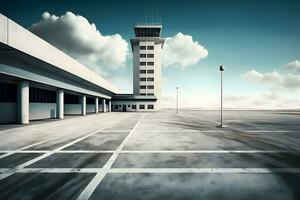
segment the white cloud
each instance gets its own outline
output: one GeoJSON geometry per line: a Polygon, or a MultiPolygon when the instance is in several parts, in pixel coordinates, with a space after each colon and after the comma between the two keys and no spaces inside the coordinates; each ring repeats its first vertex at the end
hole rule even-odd
{"type": "Polygon", "coordinates": [[[294,60],[296,61],[289,62],[286,66],[286,68],[293,71],[300,72],[300,61],[298,60],[294,60]]]}
{"type": "Polygon", "coordinates": [[[184,69],[189,66],[194,65],[200,60],[208,56],[208,51],[200,44],[197,41],[193,41],[193,40],[192,36],[181,34],[183,33],[179,32],[174,37],[170,37],[166,38],[162,56],[162,65],[165,67],[171,66],[175,67],[179,67],[183,69],[184,69]]]}
{"type": "Polygon", "coordinates": [[[267,93],[266,93],[259,96],[243,95],[226,95],[224,98],[224,107],[228,109],[232,108],[235,109],[299,109],[300,107],[300,102],[297,98],[291,97],[287,97],[277,92],[272,91],[267,93]]]}
{"type": "Polygon", "coordinates": [[[40,21],[32,25],[29,30],[78,60],[87,66],[98,72],[102,71],[104,69],[116,69],[124,65],[126,61],[129,52],[128,47],[128,43],[118,34],[105,36],[101,34],[94,23],[90,23],[87,19],[82,16],[73,14],[72,12],[67,12],[61,16],[52,15],[48,12],[44,12],[40,21]]]}
{"type": "Polygon", "coordinates": [[[273,72],[262,73],[252,69],[248,71],[244,74],[241,76],[251,81],[265,83],[263,84],[267,84],[277,89],[294,89],[300,87],[300,75],[296,74],[290,74],[292,73],[285,74],[281,74],[274,70],[273,72]]]}
{"type": "MultiPolygon", "coordinates": [[[[255,83],[266,85],[270,87],[267,93],[265,93],[259,96],[251,96],[251,95],[239,97],[237,96],[228,96],[225,98],[225,102],[229,102],[228,107],[250,108],[273,109],[292,109],[300,107],[299,95],[300,79],[300,74],[295,73],[283,72],[280,73],[275,70],[272,72],[261,73],[253,69],[248,71],[241,76],[255,83]]],[[[289,63],[286,65],[287,69],[297,70],[297,62],[294,61],[289,63]]]]}
{"type": "Polygon", "coordinates": [[[276,71],[265,73],[261,73],[257,71],[252,69],[252,70],[247,71],[246,73],[242,75],[244,77],[251,80],[256,81],[268,82],[272,83],[276,82],[280,82],[282,78],[280,74],[276,71]]]}

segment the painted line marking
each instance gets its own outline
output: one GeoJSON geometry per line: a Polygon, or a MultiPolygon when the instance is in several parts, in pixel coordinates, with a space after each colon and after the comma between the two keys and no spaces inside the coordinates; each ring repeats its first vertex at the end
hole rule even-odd
{"type": "Polygon", "coordinates": [[[111,169],[110,169],[109,173],[300,173],[300,168],[113,168],[111,169]]]}
{"type": "MultiPolygon", "coordinates": [[[[206,173],[210,174],[217,173],[267,173],[271,174],[280,173],[300,173],[300,168],[112,168],[108,170],[101,168],[23,168],[18,171],[18,173],[94,173],[98,173],[102,172],[102,174],[106,173],[154,173],[152,174],[159,173],[169,173],[167,174],[176,173],[206,173]]],[[[0,168],[0,172],[9,169],[7,168],[0,168]]]]}
{"type": "Polygon", "coordinates": [[[137,131],[135,132],[151,133],[199,133],[203,132],[201,133],[212,132],[223,132],[225,131],[219,130],[181,130],[183,131],[178,130],[174,131],[174,130],[165,131],[161,130],[154,130],[150,131],[137,131]]]}
{"type": "MultiPolygon", "coordinates": [[[[55,138],[50,138],[42,141],[31,144],[32,145],[25,146],[19,149],[13,151],[9,151],[5,154],[0,156],[0,159],[7,157],[13,154],[18,153],[23,150],[37,145],[47,142],[51,140],[54,140],[60,138],[58,137],[53,137],[55,138]]],[[[39,151],[38,153],[40,153],[39,151]]]]}
{"type": "MultiPolygon", "coordinates": [[[[108,127],[104,127],[100,129],[92,132],[89,134],[82,137],[76,139],[69,143],[57,148],[52,151],[46,153],[33,159],[26,162],[17,166],[16,167],[5,172],[2,173],[4,174],[0,174],[0,180],[1,180],[17,172],[26,167],[43,159],[65,148],[72,145],[89,137],[99,132],[100,132],[106,128],[108,127]]],[[[129,116],[125,116],[121,118],[121,119],[114,123],[112,124],[116,124],[123,120],[127,118],[129,116]]]]}
{"type": "Polygon", "coordinates": [[[50,151],[45,150],[19,150],[21,151],[15,150],[16,151],[2,150],[4,151],[0,151],[0,153],[14,153],[12,154],[17,153],[46,153],[50,151]]]}
{"type": "Polygon", "coordinates": [[[124,147],[127,142],[138,126],[144,118],[145,116],[145,114],[143,114],[141,118],[138,121],[133,128],[119,146],[114,153],[103,167],[101,171],[99,171],[96,175],[85,188],[78,197],[77,200],[84,200],[89,199],[92,194],[96,188],[98,186],[109,171],[111,168],[117,157],[124,147]]]}
{"type": "Polygon", "coordinates": [[[20,170],[19,169],[18,173],[95,173],[95,174],[100,171],[101,171],[101,168],[24,168],[20,170]]]}
{"type": "MultiPolygon", "coordinates": [[[[143,154],[154,153],[160,153],[164,154],[173,153],[183,153],[190,154],[188,153],[201,154],[207,154],[211,153],[213,154],[217,153],[222,154],[239,153],[243,154],[243,153],[247,154],[248,153],[295,153],[300,152],[300,150],[248,150],[123,150],[118,153],[124,154],[129,153],[127,154],[134,153],[139,153],[143,154]]],[[[63,150],[59,150],[61,151],[56,151],[55,154],[62,153],[72,154],[72,153],[76,154],[77,153],[87,153],[85,154],[92,153],[115,153],[115,151],[113,150],[63,150]]],[[[25,150],[16,152],[17,153],[48,153],[53,151],[41,150],[25,150]]],[[[14,152],[16,151],[0,151],[0,153],[5,153],[14,152]]]]}
{"type": "MultiPolygon", "coordinates": [[[[75,151],[71,150],[60,150],[62,151],[58,151],[54,153],[114,153],[114,150],[73,150],[75,151]]],[[[0,153],[8,153],[12,152],[21,153],[44,153],[53,152],[50,150],[23,150],[21,151],[0,151],[0,153]]]]}
{"type": "Polygon", "coordinates": [[[129,132],[132,130],[128,129],[126,130],[114,130],[116,131],[112,130],[109,130],[101,131],[101,133],[118,133],[129,132]]]}
{"type": "MultiPolygon", "coordinates": [[[[217,153],[221,154],[240,153],[238,154],[257,153],[294,153],[295,151],[274,150],[186,150],[188,151],[180,150],[145,150],[147,151],[141,150],[123,150],[119,153],[141,153],[141,154],[146,153],[144,154],[151,153],[163,153],[161,154],[167,153],[165,154],[172,153],[183,153],[190,154],[188,153],[205,154],[213,154],[217,153]]],[[[300,152],[299,150],[298,152],[300,152]]]]}
{"type": "MultiPolygon", "coordinates": [[[[151,153],[187,153],[185,154],[194,153],[200,153],[198,154],[204,153],[202,154],[211,153],[218,153],[222,154],[231,153],[246,153],[244,154],[251,153],[291,153],[300,152],[300,150],[249,150],[123,150],[119,152],[122,153],[146,153],[144,154],[151,153]]],[[[60,151],[56,151],[55,154],[62,153],[70,153],[68,154],[77,153],[83,153],[81,154],[88,153],[115,153],[115,151],[113,150],[102,150],[104,151],[98,150],[69,150],[62,150],[60,151]]],[[[53,151],[41,150],[23,150],[16,153],[48,153],[53,151]]],[[[0,153],[5,153],[14,152],[16,151],[0,151],[0,153]]]]}

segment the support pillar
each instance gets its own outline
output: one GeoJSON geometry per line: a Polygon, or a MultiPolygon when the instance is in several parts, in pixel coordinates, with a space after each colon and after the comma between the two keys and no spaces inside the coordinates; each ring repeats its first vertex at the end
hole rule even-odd
{"type": "Polygon", "coordinates": [[[57,89],[56,96],[56,110],[57,110],[56,114],[56,118],[59,119],[63,119],[64,117],[64,90],[60,89],[58,91],[57,89]]]}
{"type": "Polygon", "coordinates": [[[111,112],[111,100],[108,100],[108,112],[111,112]]]}
{"type": "Polygon", "coordinates": [[[99,101],[97,100],[99,100],[97,96],[95,99],[95,113],[98,113],[99,111],[98,105],[99,101]]]}
{"type": "Polygon", "coordinates": [[[83,116],[86,115],[86,95],[82,95],[81,98],[81,105],[82,103],[81,107],[82,109],[81,113],[83,116]]]}
{"type": "Polygon", "coordinates": [[[104,114],[106,111],[106,99],[102,99],[102,107],[104,114]]]}
{"type": "Polygon", "coordinates": [[[17,101],[18,105],[18,122],[21,124],[28,124],[29,122],[29,82],[27,81],[20,81],[18,84],[18,92],[17,97],[18,97],[17,101]]]}

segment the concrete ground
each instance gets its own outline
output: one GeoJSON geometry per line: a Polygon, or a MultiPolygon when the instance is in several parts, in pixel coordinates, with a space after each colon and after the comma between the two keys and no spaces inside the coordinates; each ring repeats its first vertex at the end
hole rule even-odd
{"type": "Polygon", "coordinates": [[[216,127],[219,117],[217,111],[181,111],[177,114],[172,110],[166,110],[161,112],[151,113],[109,113],[69,118],[64,120],[19,127],[7,128],[0,130],[0,199],[107,199],[111,200],[118,199],[230,199],[273,199],[300,199],[300,112],[276,111],[226,111],[224,118],[227,128],[220,129],[216,127]]]}

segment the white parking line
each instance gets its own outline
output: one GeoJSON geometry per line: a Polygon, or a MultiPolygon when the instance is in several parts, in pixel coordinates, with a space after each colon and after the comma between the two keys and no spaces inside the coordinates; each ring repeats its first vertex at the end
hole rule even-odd
{"type": "Polygon", "coordinates": [[[111,169],[110,169],[109,173],[300,173],[300,168],[113,168],[111,169]]]}
{"type": "Polygon", "coordinates": [[[94,153],[100,153],[98,154],[103,153],[113,153],[116,151],[112,150],[63,150],[55,152],[58,153],[64,153],[69,154],[76,153],[74,154],[78,153],[83,154],[87,153],[85,154],[94,153]]]}
{"type": "MultiPolygon", "coordinates": [[[[99,132],[100,132],[106,128],[108,127],[104,127],[100,129],[92,132],[89,134],[82,137],[76,139],[69,143],[55,149],[35,158],[17,166],[14,168],[4,172],[1,174],[0,175],[0,180],[1,180],[11,175],[28,166],[49,156],[60,151],[65,148],[70,146],[91,136],[99,132]]],[[[120,119],[113,124],[116,124],[121,121],[129,117],[125,115],[125,116],[120,119]]]]}
{"type": "Polygon", "coordinates": [[[114,153],[103,167],[101,171],[99,171],[96,175],[81,193],[78,197],[77,200],[84,200],[89,199],[92,194],[96,188],[98,186],[109,171],[111,168],[117,157],[124,147],[126,143],[134,132],[145,116],[145,114],[142,115],[142,116],[131,131],[130,132],[119,146],[114,153]]]}
{"type": "Polygon", "coordinates": [[[32,145],[25,146],[19,149],[13,151],[9,151],[6,153],[0,156],[0,159],[7,157],[15,153],[17,153],[25,149],[41,144],[49,141],[52,140],[59,138],[60,137],[53,137],[55,138],[50,138],[42,141],[31,144],[32,145]]]}
{"type": "MultiPolygon", "coordinates": [[[[18,153],[46,153],[50,151],[46,150],[21,150],[19,151],[0,151],[0,153],[6,153],[10,155],[18,153]]],[[[5,157],[7,157],[6,155],[5,157]]]]}
{"type": "Polygon", "coordinates": [[[152,153],[160,153],[164,154],[179,153],[183,153],[190,154],[188,153],[202,154],[215,154],[217,153],[222,154],[239,153],[237,154],[259,153],[291,153],[296,151],[273,150],[185,150],[187,151],[183,150],[123,150],[119,153],[139,153],[143,154],[152,153]]]}
{"type": "MultiPolygon", "coordinates": [[[[211,132],[215,133],[213,132],[225,132],[221,130],[152,130],[150,131],[141,131],[144,133],[202,133],[200,132],[206,133],[207,131],[207,133],[211,132]]],[[[139,132],[138,130],[137,132],[139,132]]]]}
{"type": "Polygon", "coordinates": [[[20,170],[19,169],[18,173],[95,173],[95,174],[102,170],[101,168],[24,168],[20,170]]]}
{"type": "MultiPolygon", "coordinates": [[[[108,173],[150,173],[154,174],[159,173],[164,173],[169,174],[176,173],[180,174],[189,173],[203,173],[207,174],[220,173],[267,173],[271,174],[282,173],[300,173],[300,168],[112,168],[108,169],[100,168],[23,168],[18,171],[18,173],[76,173],[93,173],[97,174],[102,172],[102,176],[108,173]]],[[[9,168],[0,168],[1,173],[9,168]]],[[[87,200],[90,196],[86,196],[87,200]]]]}
{"type": "MultiPolygon", "coordinates": [[[[55,152],[56,153],[114,153],[114,150],[63,150],[55,152]]],[[[20,151],[0,151],[0,153],[47,153],[52,151],[50,150],[24,150],[20,151]]]]}

